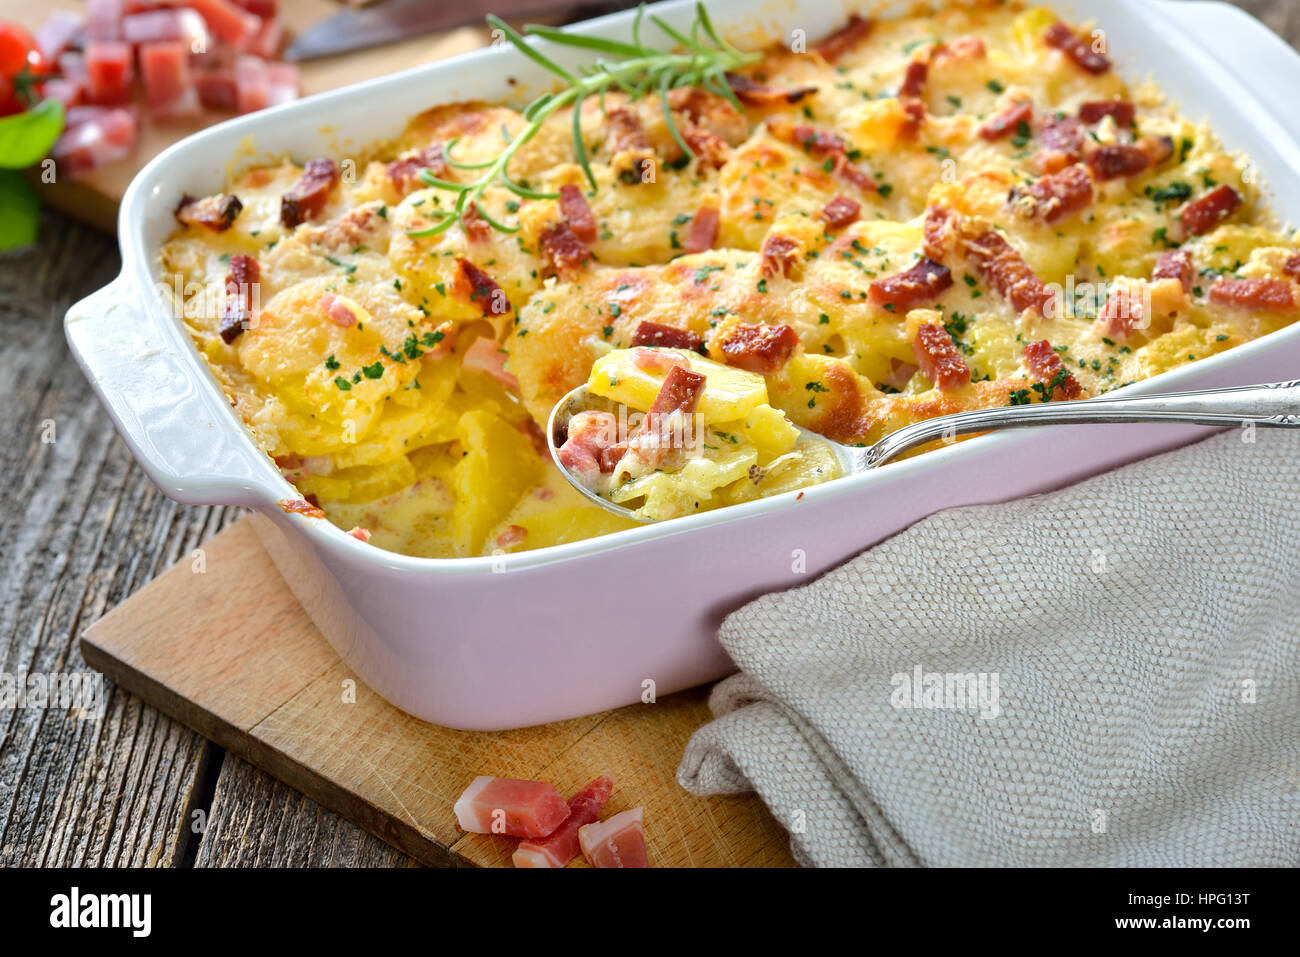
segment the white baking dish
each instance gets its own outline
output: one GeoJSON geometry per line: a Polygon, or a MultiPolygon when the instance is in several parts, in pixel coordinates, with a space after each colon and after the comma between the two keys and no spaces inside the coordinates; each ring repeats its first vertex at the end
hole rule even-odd
{"type": "MultiPolygon", "coordinates": [[[[216,192],[235,156],[249,162],[287,153],[301,160],[322,154],[338,156],[399,131],[410,116],[436,103],[466,99],[509,100],[508,76],[540,84],[542,73],[508,45],[464,55],[222,124],[171,147],[138,175],[122,203],[119,228],[124,270],[114,283],[73,307],[65,323],[71,349],[138,460],[164,492],[185,504],[243,504],[257,511],[264,541],[289,584],[333,646],[376,691],[421,719],[462,728],[499,729],[555,720],[642,700],[649,681],[659,695],[722,676],[731,666],[713,637],[721,617],[755,595],[803,582],[943,507],[1003,500],[1067,484],[1115,465],[1190,441],[1205,430],[1177,426],[1069,427],[985,436],[865,475],[793,494],[563,546],[493,558],[438,560],[405,557],[363,544],[324,521],[286,514],[275,503],[298,496],[247,436],[158,287],[157,249],[174,227],[172,211],[180,194],[216,192]]],[[[1131,81],[1151,74],[1192,118],[1209,117],[1228,146],[1250,155],[1282,219],[1300,222],[1300,116],[1275,114],[1268,104],[1289,104],[1300,83],[1300,57],[1258,22],[1224,3],[1100,0],[1085,6],[1057,5],[1074,20],[1095,16],[1108,28],[1111,54],[1131,81]]],[[[1130,387],[1132,393],[1190,389],[1300,378],[1300,324],[1236,349],[1130,387]]],[[[751,0],[720,0],[709,5],[714,20],[744,44],[786,37],[796,27],[814,39],[842,23],[844,10],[816,0],[758,5],[751,0]]],[[[581,32],[626,37],[630,13],[587,22],[581,32]]],[[[690,21],[692,1],[659,4],[655,11],[680,27],[690,21]]],[[[1080,540],[1080,562],[1104,543],[1080,540]]],[[[980,543],[962,543],[976,563],[980,543]]]]}

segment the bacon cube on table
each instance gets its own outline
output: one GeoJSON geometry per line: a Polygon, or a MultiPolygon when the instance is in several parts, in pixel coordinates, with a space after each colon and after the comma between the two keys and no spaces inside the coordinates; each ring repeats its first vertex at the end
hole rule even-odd
{"type": "Polygon", "coordinates": [[[455,802],[454,809],[460,828],[471,833],[498,834],[534,839],[548,837],[571,814],[570,806],[552,784],[537,781],[478,776],[455,802]]]}

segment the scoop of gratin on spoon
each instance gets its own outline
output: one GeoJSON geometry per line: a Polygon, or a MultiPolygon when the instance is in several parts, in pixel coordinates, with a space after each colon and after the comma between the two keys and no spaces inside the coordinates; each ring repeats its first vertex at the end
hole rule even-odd
{"type": "MultiPolygon", "coordinates": [[[[1159,422],[1231,427],[1251,423],[1260,427],[1300,426],[1300,381],[1233,388],[1133,397],[1105,397],[974,410],[925,420],[893,432],[871,446],[852,447],[837,443],[795,425],[802,438],[825,446],[839,466],[838,478],[861,474],[929,441],[954,439],[958,435],[1043,425],[1159,422]]],[[[585,385],[568,392],[553,408],[546,431],[551,456],[568,481],[589,500],[615,514],[641,523],[659,520],[610,499],[590,472],[574,468],[575,458],[568,425],[579,412],[601,412],[617,418],[617,410],[608,398],[598,396],[585,385]]],[[[605,467],[595,455],[596,468],[605,467]]]]}

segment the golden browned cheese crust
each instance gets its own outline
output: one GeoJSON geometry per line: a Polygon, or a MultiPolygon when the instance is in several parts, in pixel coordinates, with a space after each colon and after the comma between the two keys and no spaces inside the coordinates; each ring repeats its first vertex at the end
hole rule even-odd
{"type": "Polygon", "coordinates": [[[543,194],[577,186],[595,224],[574,258],[557,253],[557,229],[572,218],[556,198],[529,199],[494,185],[483,195],[480,212],[515,231],[499,231],[475,216],[436,235],[425,235],[453,195],[419,180],[422,166],[441,179],[465,183],[527,124],[515,106],[468,103],[437,106],[416,117],[396,140],[347,160],[322,212],[292,230],[280,224],[280,199],[302,172],[294,162],[245,170],[223,186],[245,205],[229,230],[181,227],[161,250],[162,271],[177,290],[193,340],[254,437],[303,494],[341,528],[366,527],[373,545],[417,555],[460,556],[542,547],[628,527],[573,493],[538,447],[537,433],[558,397],[585,382],[599,357],[630,345],[642,321],[690,330],[703,338],[709,358],[733,362],[721,345],[746,325],[788,325],[799,338],[793,357],[765,375],[769,402],[793,422],[845,443],[868,443],[907,423],[966,409],[1096,395],[1231,348],[1291,323],[1295,310],[1236,306],[1211,290],[1244,279],[1291,285],[1298,244],[1278,229],[1243,158],[1229,154],[1199,118],[1185,118],[1150,84],[1130,88],[1117,69],[1091,73],[1044,39],[1056,17],[1041,9],[1003,2],[876,24],[829,62],[816,52],[771,51],[749,74],[770,89],[814,91],[738,109],[712,91],[674,90],[671,116],[696,156],[688,163],[656,97],[588,99],[580,113],[595,189],[577,162],[568,112],[554,116],[509,166],[514,181],[543,194]],[[230,341],[222,335],[222,304],[232,256],[253,256],[261,267],[253,320],[230,341]],[[933,291],[894,299],[878,285],[928,258],[947,271],[933,291]],[[1197,199],[1228,186],[1241,201],[1197,236],[1187,233],[1183,214],[1197,199]],[[935,328],[950,338],[960,380],[933,381],[935,328]],[[1043,289],[1055,297],[1053,308],[1022,308],[1043,289]],[[989,129],[1027,103],[1031,119],[989,129]],[[1074,155],[1053,152],[1075,127],[1074,155]],[[1141,304],[1136,319],[1118,310],[1128,300],[1141,304]],[[1112,176],[1120,161],[1142,167],[1112,176]]]}

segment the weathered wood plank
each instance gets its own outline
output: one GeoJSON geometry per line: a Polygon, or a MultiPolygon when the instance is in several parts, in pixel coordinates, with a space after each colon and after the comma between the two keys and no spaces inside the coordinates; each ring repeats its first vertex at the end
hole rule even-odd
{"type": "Polygon", "coordinates": [[[260,866],[267,867],[392,867],[419,866],[414,860],[237,757],[228,754],[223,764],[212,804],[213,809],[194,864],[200,867],[260,866]]]}
{"type": "MultiPolygon", "coordinates": [[[[108,281],[120,267],[112,240],[49,216],[38,247],[5,257],[0,270],[0,406],[6,410],[0,422],[0,535],[7,544],[0,579],[0,668],[9,674],[86,671],[75,643],[81,629],[233,517],[224,510],[186,510],[163,498],[132,462],[66,350],[60,320],[71,302],[108,281]]],[[[189,832],[182,824],[196,796],[210,748],[200,737],[126,694],[112,691],[103,718],[94,722],[52,709],[25,708],[0,712],[0,864],[148,865],[177,863],[183,857],[189,832]]]]}

